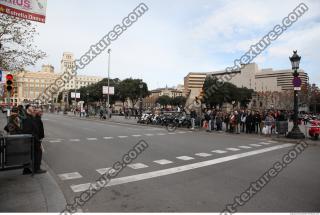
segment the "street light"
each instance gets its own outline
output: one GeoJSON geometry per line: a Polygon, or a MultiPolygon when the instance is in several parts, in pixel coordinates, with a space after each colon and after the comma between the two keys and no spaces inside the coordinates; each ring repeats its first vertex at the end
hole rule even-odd
{"type": "Polygon", "coordinates": [[[140,91],[140,100],[139,109],[140,115],[139,113],[141,119],[142,114],[142,93],[143,85],[142,81],[139,85],[140,91]]]}
{"type": "Polygon", "coordinates": [[[111,49],[108,49],[108,78],[107,82],[108,86],[107,103],[107,108],[108,116],[110,116],[109,112],[110,98],[109,93],[110,83],[109,79],[110,81],[110,61],[111,53],[111,49]]]}
{"type": "Polygon", "coordinates": [[[87,92],[86,95],[87,95],[86,99],[87,107],[87,118],[89,115],[89,109],[88,102],[89,96],[89,92],[87,92]]]}
{"type": "Polygon", "coordinates": [[[298,95],[299,89],[301,86],[301,79],[298,77],[299,75],[298,71],[301,58],[297,53],[297,51],[293,51],[293,56],[289,57],[290,60],[292,65],[293,74],[294,96],[294,115],[293,119],[294,125],[292,129],[288,134],[287,136],[288,138],[297,139],[304,139],[305,137],[305,135],[301,132],[299,127],[298,124],[298,95]]]}

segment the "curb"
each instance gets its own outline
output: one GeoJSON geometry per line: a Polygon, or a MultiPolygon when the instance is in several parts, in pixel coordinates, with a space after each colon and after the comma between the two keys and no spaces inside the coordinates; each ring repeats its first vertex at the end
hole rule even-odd
{"type": "Polygon", "coordinates": [[[52,171],[48,165],[42,159],[42,164],[47,171],[47,173],[42,175],[37,175],[37,179],[42,189],[42,193],[45,199],[45,201],[47,205],[47,212],[51,213],[55,212],[56,213],[60,213],[65,207],[67,203],[66,199],[62,191],[56,181],[54,176],[52,175],[52,171]]]}
{"type": "Polygon", "coordinates": [[[291,143],[298,144],[302,141],[303,141],[307,144],[313,146],[320,146],[320,143],[318,143],[314,141],[306,139],[300,140],[291,139],[277,138],[272,138],[273,141],[276,141],[286,143],[291,143]]]}

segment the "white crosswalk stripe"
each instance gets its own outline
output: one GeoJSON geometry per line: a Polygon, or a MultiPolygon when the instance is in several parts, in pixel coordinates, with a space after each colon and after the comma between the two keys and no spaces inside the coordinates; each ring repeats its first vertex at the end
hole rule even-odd
{"type": "Polygon", "coordinates": [[[227,148],[227,150],[232,151],[239,151],[241,149],[235,148],[227,148]]]}
{"type": "Polygon", "coordinates": [[[136,163],[127,165],[129,167],[133,169],[139,169],[148,167],[148,166],[142,163],[136,163]]]}
{"type": "Polygon", "coordinates": [[[135,137],[141,137],[143,135],[137,134],[131,136],[135,137]]]}
{"type": "Polygon", "coordinates": [[[48,142],[53,143],[58,143],[62,141],[60,140],[51,140],[48,142]]]}
{"type": "Polygon", "coordinates": [[[109,139],[113,139],[113,137],[104,137],[102,138],[108,140],[109,139]]]}
{"type": "Polygon", "coordinates": [[[164,159],[160,159],[162,160],[158,160],[152,161],[161,165],[163,165],[173,163],[172,161],[164,159]]]}
{"type": "Polygon", "coordinates": [[[71,139],[68,141],[73,142],[79,142],[81,140],[79,139],[71,139]]]}
{"type": "Polygon", "coordinates": [[[160,136],[167,135],[165,133],[158,133],[156,134],[160,136]]]}
{"type": "Polygon", "coordinates": [[[259,144],[268,145],[272,144],[269,142],[259,142],[259,144]]]}
{"type": "Polygon", "coordinates": [[[207,157],[212,156],[212,154],[206,153],[196,153],[195,155],[199,156],[200,157],[207,157]]]}
{"type": "Polygon", "coordinates": [[[212,150],[214,151],[210,151],[212,152],[220,154],[226,153],[228,151],[220,150],[212,150]]]}
{"type": "Polygon", "coordinates": [[[183,160],[193,160],[194,158],[193,157],[185,156],[184,156],[175,157],[178,159],[183,160]]]}
{"type": "Polygon", "coordinates": [[[169,134],[173,134],[172,135],[177,133],[171,132],[167,133],[169,134]]]}
{"type": "Polygon", "coordinates": [[[123,138],[127,138],[129,136],[118,136],[118,138],[123,139],[123,138]]]}
{"type": "Polygon", "coordinates": [[[238,148],[249,149],[253,147],[247,146],[239,146],[240,147],[238,148]]]}
{"type": "Polygon", "coordinates": [[[257,147],[261,147],[263,145],[255,144],[248,144],[251,146],[257,147]]]}
{"type": "Polygon", "coordinates": [[[102,175],[108,172],[111,168],[103,168],[95,170],[100,174],[102,175]]]}
{"type": "Polygon", "coordinates": [[[187,132],[183,131],[179,131],[181,132],[176,132],[180,134],[185,134],[187,132]]]}
{"type": "Polygon", "coordinates": [[[68,180],[81,178],[83,177],[79,174],[81,173],[76,172],[72,172],[70,173],[66,173],[57,175],[59,176],[61,180],[68,180]]]}
{"type": "Polygon", "coordinates": [[[96,138],[87,138],[87,140],[91,141],[96,140],[98,139],[96,138]]]}
{"type": "Polygon", "coordinates": [[[266,142],[273,143],[278,143],[278,141],[273,141],[271,140],[266,142]]]}
{"type": "Polygon", "coordinates": [[[145,134],[145,136],[154,136],[154,134],[145,134]]]}

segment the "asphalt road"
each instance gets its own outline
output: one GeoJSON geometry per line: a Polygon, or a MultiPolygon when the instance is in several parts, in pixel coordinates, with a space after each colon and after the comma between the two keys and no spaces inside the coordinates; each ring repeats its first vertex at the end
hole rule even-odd
{"type": "MultiPolygon", "coordinates": [[[[251,182],[256,181],[288,152],[296,145],[275,142],[263,137],[227,134],[223,133],[211,133],[183,130],[169,132],[162,128],[75,119],[62,116],[48,114],[43,117],[46,137],[44,144],[44,160],[50,168],[69,203],[73,203],[74,197],[79,195],[88,188],[89,184],[95,182],[104,171],[118,161],[141,140],[147,141],[149,147],[145,149],[131,165],[126,167],[109,185],[98,193],[82,207],[82,211],[87,212],[221,212],[229,204],[234,203],[234,197],[238,196],[248,188],[251,182]]],[[[309,146],[257,193],[240,206],[235,207],[238,212],[320,212],[320,146],[309,146]]]]}

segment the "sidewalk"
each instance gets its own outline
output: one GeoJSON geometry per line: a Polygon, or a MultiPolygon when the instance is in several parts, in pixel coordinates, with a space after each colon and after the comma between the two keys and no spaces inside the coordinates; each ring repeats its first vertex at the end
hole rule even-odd
{"type": "MultiPolygon", "coordinates": [[[[64,196],[58,185],[55,181],[52,175],[48,172],[44,174],[37,174],[32,177],[31,175],[22,175],[22,168],[17,170],[3,171],[0,172],[0,213],[5,212],[61,212],[66,205],[66,201],[64,196]]],[[[0,129],[2,132],[6,121],[5,115],[0,113],[0,129]]],[[[49,168],[43,161],[42,165],[44,169],[49,170],[49,168]]]]}

